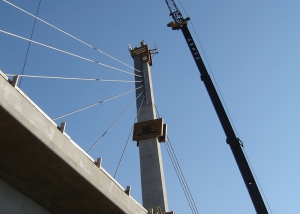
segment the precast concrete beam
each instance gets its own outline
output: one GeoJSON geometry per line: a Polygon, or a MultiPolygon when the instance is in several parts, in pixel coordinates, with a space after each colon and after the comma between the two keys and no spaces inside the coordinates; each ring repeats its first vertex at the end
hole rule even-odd
{"type": "Polygon", "coordinates": [[[16,86],[14,87],[9,83],[7,77],[0,71],[0,173],[0,179],[2,179],[31,199],[52,213],[127,213],[138,214],[147,213],[147,210],[138,203],[129,195],[125,193],[125,189],[111,176],[101,167],[96,165],[94,160],[77,145],[66,133],[59,130],[57,124],[52,120],[16,86]]]}

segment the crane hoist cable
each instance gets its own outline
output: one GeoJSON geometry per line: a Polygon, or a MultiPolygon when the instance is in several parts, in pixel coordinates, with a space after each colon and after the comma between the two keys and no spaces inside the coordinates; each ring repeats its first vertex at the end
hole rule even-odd
{"type": "MultiPolygon", "coordinates": [[[[22,74],[24,74],[24,72],[26,64],[29,51],[31,43],[30,41],[28,44],[28,45],[25,58],[22,70],[22,74]]],[[[35,17],[34,21],[31,34],[30,36],[30,40],[32,39],[36,23],[36,19],[37,20],[35,17]]],[[[36,14],[35,16],[37,17],[39,12],[41,1],[42,0],[39,0],[39,2],[36,14]]],[[[19,88],[20,88],[22,80],[22,78],[21,76],[19,83],[19,88]]]]}
{"type": "Polygon", "coordinates": [[[176,5],[174,0],[165,0],[170,12],[170,16],[175,20],[167,24],[167,26],[172,28],[172,30],[181,30],[196,64],[202,80],[204,84],[218,117],[225,134],[227,138],[226,141],[230,148],[235,159],[249,194],[255,209],[257,213],[262,214],[267,214],[268,212],[264,201],[247,160],[240,144],[240,142],[235,133],[232,125],[221,101],[217,91],[203,61],[199,51],[188,28],[188,21],[191,19],[188,17],[184,18],[176,5]]]}

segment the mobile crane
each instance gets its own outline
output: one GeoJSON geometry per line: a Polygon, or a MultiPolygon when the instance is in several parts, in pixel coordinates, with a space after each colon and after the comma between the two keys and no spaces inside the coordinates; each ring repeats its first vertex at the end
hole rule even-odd
{"type": "Polygon", "coordinates": [[[267,214],[268,212],[258,187],[242,149],[243,144],[241,142],[236,136],[219,96],[213,83],[209,75],[198,50],[189,30],[187,25],[190,18],[184,18],[173,0],[165,0],[166,3],[170,11],[170,16],[175,20],[166,25],[174,30],[181,30],[189,48],[200,73],[202,82],[203,81],[218,117],[227,138],[226,141],[229,145],[233,154],[248,191],[253,204],[255,209],[258,214],[267,214]]]}

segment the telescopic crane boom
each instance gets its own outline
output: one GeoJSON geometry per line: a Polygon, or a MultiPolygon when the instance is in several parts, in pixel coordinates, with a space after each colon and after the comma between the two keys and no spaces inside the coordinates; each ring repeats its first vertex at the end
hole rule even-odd
{"type": "Polygon", "coordinates": [[[226,141],[230,147],[239,169],[250,196],[255,209],[258,214],[267,214],[268,212],[258,187],[242,149],[242,145],[240,141],[236,136],[222,103],[219,97],[215,87],[209,75],[198,50],[194,41],[187,26],[187,22],[191,18],[184,18],[173,0],[165,0],[170,11],[170,16],[175,20],[166,25],[174,30],[181,30],[189,48],[200,73],[202,82],[203,81],[210,98],[217,114],[220,122],[227,138],[226,141]]]}

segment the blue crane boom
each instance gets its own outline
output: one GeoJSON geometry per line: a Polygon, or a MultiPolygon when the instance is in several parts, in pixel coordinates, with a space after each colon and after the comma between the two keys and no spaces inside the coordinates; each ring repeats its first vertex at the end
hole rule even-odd
{"type": "Polygon", "coordinates": [[[254,177],[243,151],[241,142],[236,136],[219,96],[213,83],[209,75],[194,41],[189,30],[187,25],[190,18],[184,18],[173,0],[165,0],[170,11],[170,16],[175,20],[166,25],[174,30],[181,30],[189,48],[200,73],[202,82],[203,81],[218,117],[227,138],[226,141],[230,147],[239,169],[255,209],[258,214],[267,214],[268,212],[254,177]]]}

